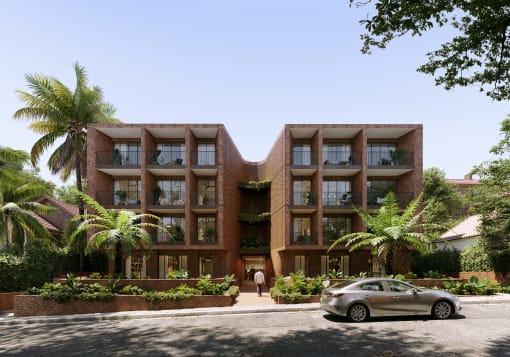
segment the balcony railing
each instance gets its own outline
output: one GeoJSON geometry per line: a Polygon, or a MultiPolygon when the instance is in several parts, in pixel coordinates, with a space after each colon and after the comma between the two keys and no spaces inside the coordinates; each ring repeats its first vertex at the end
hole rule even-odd
{"type": "Polygon", "coordinates": [[[191,244],[216,244],[218,243],[217,234],[216,230],[204,230],[206,231],[192,232],[191,235],[191,244]]]}
{"type": "Polygon", "coordinates": [[[112,151],[100,151],[96,152],[96,165],[100,167],[101,166],[125,167],[127,166],[134,167],[139,167],[141,163],[141,152],[137,151],[121,151],[116,150],[112,151]]]}
{"type": "Polygon", "coordinates": [[[201,191],[202,192],[193,192],[192,195],[192,204],[195,206],[210,207],[214,207],[217,205],[217,201],[216,192],[214,191],[209,191],[205,192],[201,191]]]}
{"type": "Polygon", "coordinates": [[[414,152],[389,151],[387,152],[368,152],[368,166],[414,166],[414,152]]]}
{"type": "Polygon", "coordinates": [[[293,244],[297,245],[304,244],[317,244],[317,237],[311,233],[309,232],[292,232],[291,240],[290,243],[293,244]]]}
{"type": "Polygon", "coordinates": [[[174,226],[173,228],[172,226],[170,230],[172,234],[171,238],[168,234],[167,234],[159,230],[158,230],[156,235],[157,243],[162,244],[171,244],[180,245],[185,244],[185,234],[183,229],[179,226],[174,226]]]}
{"type": "Polygon", "coordinates": [[[328,191],[323,193],[323,204],[324,208],[335,208],[344,207],[361,206],[361,192],[344,192],[328,191]]]}
{"type": "Polygon", "coordinates": [[[357,166],[361,165],[361,154],[358,152],[345,152],[329,151],[325,151],[323,155],[324,155],[324,166],[327,168],[337,168],[339,169],[344,168],[348,168],[351,166],[357,166]]]}
{"type": "Polygon", "coordinates": [[[325,244],[329,244],[332,243],[342,236],[351,233],[349,232],[338,232],[330,231],[326,231],[324,232],[323,233],[323,241],[325,244]]]}
{"type": "Polygon", "coordinates": [[[184,153],[180,150],[171,150],[165,151],[157,150],[155,151],[151,151],[147,152],[147,161],[149,165],[155,165],[169,167],[185,167],[185,160],[184,153]]]}
{"type": "Polygon", "coordinates": [[[96,199],[101,205],[106,206],[117,206],[120,208],[126,206],[130,206],[139,207],[141,202],[140,199],[141,195],[140,191],[128,191],[119,190],[115,191],[98,191],[96,194],[96,199]]]}
{"type": "Polygon", "coordinates": [[[294,191],[293,193],[292,202],[292,206],[296,207],[296,206],[300,207],[307,206],[314,206],[317,204],[315,195],[313,192],[307,191],[294,191]]]}
{"type": "Polygon", "coordinates": [[[297,167],[308,167],[317,165],[317,156],[315,152],[303,152],[299,151],[297,152],[293,152],[292,159],[292,166],[297,167]]]}
{"type": "Polygon", "coordinates": [[[199,150],[201,151],[196,151],[192,153],[192,165],[201,166],[216,166],[216,151],[211,151],[199,150]]]}
{"type": "MultiPolygon", "coordinates": [[[[379,207],[383,205],[385,201],[385,197],[387,196],[388,192],[367,192],[367,206],[372,207],[379,207]]],[[[409,192],[395,192],[395,197],[399,207],[403,208],[407,207],[413,198],[413,194],[409,192]]]]}
{"type": "Polygon", "coordinates": [[[173,206],[184,206],[186,203],[186,191],[180,191],[177,190],[173,191],[162,191],[158,194],[157,192],[153,192],[152,197],[148,197],[147,204],[150,205],[173,206]]]}

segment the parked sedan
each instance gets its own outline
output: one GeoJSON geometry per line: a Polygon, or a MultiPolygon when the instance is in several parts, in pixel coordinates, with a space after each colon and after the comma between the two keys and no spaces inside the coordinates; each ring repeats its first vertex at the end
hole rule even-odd
{"type": "Polygon", "coordinates": [[[402,281],[386,278],[367,278],[363,279],[346,281],[339,284],[323,290],[320,302],[321,309],[333,314],[344,316],[355,322],[361,322],[366,320],[370,317],[406,315],[430,315],[438,319],[445,319],[461,311],[461,305],[458,297],[445,291],[422,289],[402,281]]]}

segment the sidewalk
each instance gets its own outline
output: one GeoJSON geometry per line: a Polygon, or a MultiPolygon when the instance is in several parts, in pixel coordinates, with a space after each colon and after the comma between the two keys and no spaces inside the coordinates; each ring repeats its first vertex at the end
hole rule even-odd
{"type": "MultiPolygon", "coordinates": [[[[275,304],[271,299],[268,292],[264,292],[262,297],[258,297],[256,293],[252,292],[244,292],[239,295],[235,305],[228,307],[217,307],[151,311],[134,311],[107,313],[52,316],[14,317],[10,314],[0,314],[0,325],[32,324],[43,323],[59,323],[131,319],[177,317],[208,315],[241,314],[278,312],[291,312],[319,310],[321,304],[317,303],[295,304],[275,304]]],[[[490,296],[460,296],[461,305],[474,304],[489,304],[510,303],[510,294],[498,294],[490,296]]]]}

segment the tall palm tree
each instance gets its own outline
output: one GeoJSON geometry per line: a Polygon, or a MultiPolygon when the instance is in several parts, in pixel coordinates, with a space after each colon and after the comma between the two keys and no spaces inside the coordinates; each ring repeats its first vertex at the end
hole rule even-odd
{"type": "Polygon", "coordinates": [[[348,234],[341,237],[330,245],[328,252],[340,243],[344,243],[348,247],[350,252],[360,248],[368,246],[372,247],[372,254],[376,256],[378,263],[385,268],[385,273],[392,274],[394,266],[398,260],[400,253],[407,250],[408,246],[414,247],[421,252],[427,252],[431,241],[430,235],[419,231],[425,226],[420,221],[422,215],[426,208],[418,212],[421,203],[422,195],[411,202],[401,215],[399,211],[399,207],[394,194],[390,191],[386,197],[383,205],[374,216],[370,214],[365,210],[361,208],[356,210],[368,228],[368,232],[357,232],[348,234]]]}
{"type": "Polygon", "coordinates": [[[14,184],[18,181],[18,172],[22,169],[24,165],[30,163],[30,157],[28,153],[22,150],[16,150],[11,148],[0,146],[0,186],[5,187],[9,185],[14,184]]]}
{"type": "Polygon", "coordinates": [[[90,230],[94,232],[90,238],[86,251],[88,254],[94,250],[105,251],[111,260],[111,263],[120,254],[122,258],[130,256],[137,247],[142,247],[150,254],[152,247],[152,238],[146,228],[160,229],[168,233],[164,227],[148,222],[142,222],[143,219],[150,219],[159,220],[157,216],[150,214],[136,214],[132,211],[124,211],[108,210],[103,207],[91,197],[83,193],[78,192],[79,197],[98,214],[87,214],[75,216],[72,221],[82,221],[71,236],[71,242],[81,234],[90,230]]]}
{"type": "MultiPolygon", "coordinates": [[[[107,124],[120,122],[113,117],[115,109],[112,105],[104,101],[102,89],[97,86],[89,87],[85,68],[76,63],[74,67],[76,78],[76,89],[72,91],[57,79],[39,74],[27,74],[25,77],[32,92],[16,91],[21,99],[27,105],[14,113],[14,119],[21,119],[32,120],[29,127],[34,131],[42,135],[34,144],[31,151],[31,159],[34,166],[39,160],[41,155],[59,139],[63,138],[64,142],[59,145],[49,158],[48,166],[53,174],[60,173],[62,179],[66,181],[74,170],[76,177],[76,183],[78,191],[82,192],[82,178],[86,177],[85,165],[86,161],[86,142],[87,128],[88,124],[102,123],[107,124]]],[[[78,201],[80,215],[84,213],[84,202],[78,201]]]]}
{"type": "Polygon", "coordinates": [[[51,207],[43,205],[34,201],[40,196],[40,192],[45,189],[37,184],[28,183],[16,188],[4,188],[0,189],[0,234],[2,238],[3,247],[6,248],[13,244],[19,249],[27,238],[41,239],[48,242],[52,241],[53,237],[41,223],[35,218],[35,213],[39,213],[46,214],[52,211],[51,207]]]}
{"type": "MultiPolygon", "coordinates": [[[[42,135],[35,143],[31,150],[31,159],[34,166],[38,161],[43,153],[60,139],[64,140],[49,157],[48,166],[53,174],[60,173],[62,179],[66,181],[74,170],[76,181],[77,190],[83,192],[82,179],[86,177],[86,142],[87,128],[88,124],[102,123],[107,124],[120,122],[114,118],[115,108],[110,104],[104,101],[102,89],[97,86],[89,87],[85,68],[76,63],[74,67],[76,78],[76,88],[72,91],[57,79],[39,74],[27,74],[25,77],[32,92],[18,91],[19,98],[27,105],[14,113],[14,119],[21,119],[32,120],[29,127],[34,131],[42,135]]],[[[84,202],[80,198],[78,202],[79,214],[84,215],[84,202]]],[[[83,252],[80,252],[80,269],[83,269],[83,252]]]]}

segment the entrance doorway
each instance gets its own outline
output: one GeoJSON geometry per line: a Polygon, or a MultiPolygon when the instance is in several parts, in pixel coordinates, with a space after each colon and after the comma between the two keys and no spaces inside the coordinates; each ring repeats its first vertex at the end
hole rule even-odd
{"type": "Polygon", "coordinates": [[[246,281],[244,282],[249,281],[253,282],[253,278],[256,271],[260,269],[265,275],[265,263],[266,257],[264,256],[245,256],[243,257],[244,267],[244,275],[243,280],[246,281]]]}

